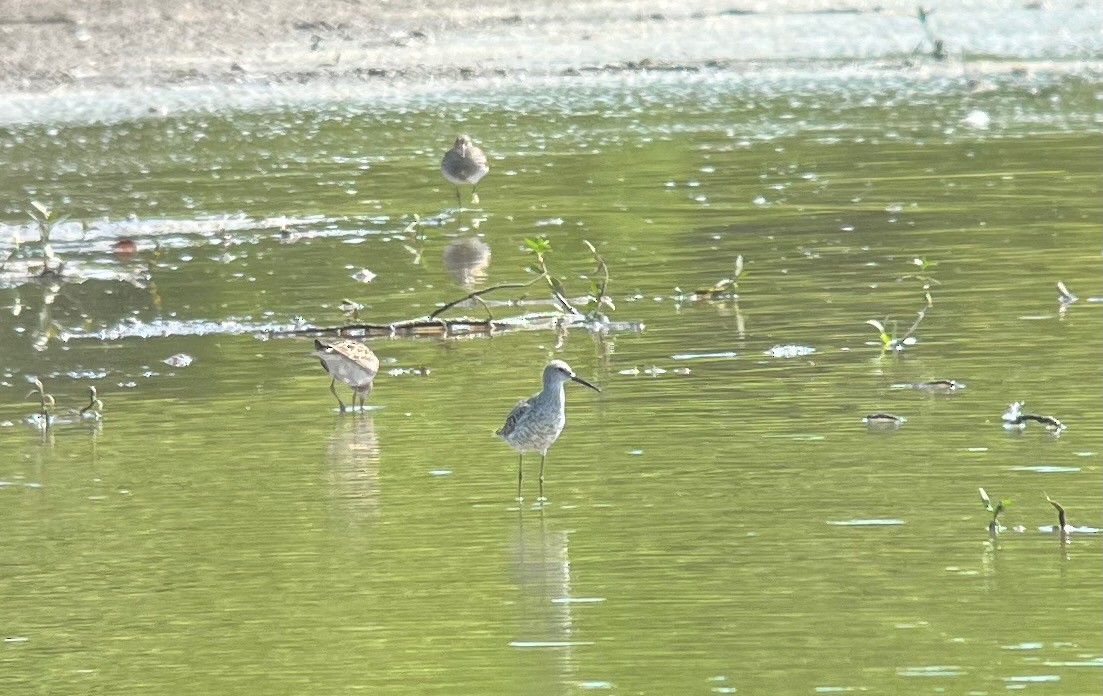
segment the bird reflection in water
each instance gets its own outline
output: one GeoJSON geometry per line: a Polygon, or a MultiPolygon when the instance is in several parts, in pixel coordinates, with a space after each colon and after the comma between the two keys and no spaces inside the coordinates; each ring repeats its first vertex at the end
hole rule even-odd
{"type": "Polygon", "coordinates": [[[486,281],[491,255],[490,246],[477,237],[465,237],[452,240],[443,250],[443,264],[453,277],[454,281],[466,290],[470,290],[486,281]]]}
{"type": "Polygon", "coordinates": [[[351,418],[337,418],[334,431],[327,439],[325,453],[327,469],[327,488],[340,516],[349,527],[378,516],[380,447],[372,416],[365,414],[358,414],[351,418]]]}
{"type": "MultiPolygon", "coordinates": [[[[573,652],[576,646],[584,644],[573,638],[571,583],[567,532],[551,528],[544,517],[544,511],[541,507],[535,515],[526,518],[523,510],[519,508],[517,532],[511,551],[514,578],[519,590],[519,628],[510,645],[527,653],[527,667],[535,673],[548,669],[551,673],[545,678],[532,679],[533,683],[567,685],[577,683],[573,652]]],[[[558,693],[562,689],[548,688],[548,693],[558,693]]]]}

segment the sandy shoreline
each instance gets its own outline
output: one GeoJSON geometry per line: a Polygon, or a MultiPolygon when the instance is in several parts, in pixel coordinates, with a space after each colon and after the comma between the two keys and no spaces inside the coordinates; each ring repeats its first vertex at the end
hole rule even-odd
{"type": "MultiPolygon", "coordinates": [[[[887,2],[803,0],[731,3],[720,0],[673,0],[532,2],[471,0],[461,6],[441,0],[300,0],[186,1],[94,0],[76,5],[65,0],[10,0],[0,6],[0,97],[20,98],[102,90],[247,85],[303,85],[348,82],[393,85],[579,75],[598,72],[713,69],[749,72],[793,61],[915,67],[909,56],[918,47],[923,70],[961,72],[960,60],[935,61],[924,58],[931,45],[911,0],[887,2]]],[[[994,71],[1040,64],[1066,71],[1100,70],[1102,11],[1080,1],[1041,3],[991,1],[959,3],[939,11],[931,27],[953,52],[969,50],[994,71]]]]}

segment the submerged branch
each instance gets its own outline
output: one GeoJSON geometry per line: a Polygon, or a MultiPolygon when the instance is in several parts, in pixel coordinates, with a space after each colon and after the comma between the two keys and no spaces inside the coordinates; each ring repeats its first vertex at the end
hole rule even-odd
{"type": "Polygon", "coordinates": [[[462,303],[467,300],[480,298],[483,295],[497,290],[509,288],[523,288],[528,287],[540,280],[542,276],[539,276],[526,283],[504,283],[493,286],[472,292],[454,301],[448,303],[439,308],[429,315],[429,319],[434,319],[444,312],[462,303]]]}
{"type": "Polygon", "coordinates": [[[501,319],[461,317],[457,318],[433,318],[425,317],[386,323],[355,323],[325,327],[310,326],[298,329],[270,331],[272,336],[326,336],[362,338],[403,336],[414,337],[447,337],[457,335],[488,335],[499,332],[556,328],[586,327],[591,328],[598,327],[602,330],[640,332],[645,326],[639,322],[609,322],[561,312],[543,312],[501,319]]]}
{"type": "MultiPolygon", "coordinates": [[[[271,335],[294,336],[330,336],[359,338],[402,335],[447,337],[456,334],[490,334],[496,331],[551,328],[562,329],[580,326],[596,331],[640,331],[644,328],[641,322],[611,322],[598,311],[603,303],[613,308],[612,301],[605,294],[609,279],[609,269],[604,259],[590,242],[584,242],[596,261],[595,272],[603,275],[600,284],[591,283],[597,294],[592,309],[587,314],[580,311],[568,297],[562,282],[550,273],[544,256],[551,247],[545,238],[525,239],[525,245],[535,256],[536,263],[529,268],[536,276],[525,282],[506,282],[470,292],[462,297],[444,304],[425,316],[384,323],[352,323],[328,327],[307,326],[293,329],[269,331],[271,335]],[[547,283],[558,312],[530,313],[496,320],[483,296],[499,290],[529,288],[542,280],[547,283]],[[469,300],[477,301],[487,313],[485,318],[443,318],[444,313],[469,300]]],[[[355,303],[346,301],[347,305],[355,307],[355,303]]]]}

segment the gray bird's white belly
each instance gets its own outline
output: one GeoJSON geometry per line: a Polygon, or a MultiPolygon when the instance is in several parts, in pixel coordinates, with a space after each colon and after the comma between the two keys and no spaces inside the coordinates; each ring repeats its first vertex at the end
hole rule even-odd
{"type": "Polygon", "coordinates": [[[366,370],[352,361],[341,356],[320,354],[319,358],[325,362],[326,368],[330,375],[338,380],[356,388],[365,387],[371,382],[375,375],[374,371],[366,370]]]}
{"type": "Polygon", "coordinates": [[[542,418],[540,419],[525,419],[507,436],[506,441],[516,449],[524,451],[535,451],[542,452],[548,449],[555,441],[563,430],[565,423],[565,418],[542,418]]]}

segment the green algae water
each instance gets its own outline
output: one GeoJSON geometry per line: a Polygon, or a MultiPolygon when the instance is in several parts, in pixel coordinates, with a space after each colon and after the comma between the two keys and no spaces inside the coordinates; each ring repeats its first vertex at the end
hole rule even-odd
{"type": "MultiPolygon", "coordinates": [[[[875,693],[1099,693],[1101,463],[1099,85],[1072,77],[1009,77],[982,93],[960,80],[656,77],[633,83],[583,82],[584,87],[454,91],[391,102],[309,100],[252,111],[196,111],[3,129],[0,226],[0,527],[3,531],[0,685],[4,693],[284,694],[875,693]],[[548,264],[573,298],[590,292],[592,242],[610,267],[610,331],[536,329],[447,338],[371,338],[383,365],[366,413],[338,413],[310,341],[273,330],[350,323],[341,300],[359,303],[357,322],[420,317],[476,288],[531,279],[525,238],[549,239],[548,264]],[[516,400],[538,390],[541,367],[556,356],[604,391],[567,388],[568,427],[548,455],[546,505],[514,501],[516,454],[492,435],[516,400]],[[438,160],[458,132],[469,132],[492,158],[476,204],[457,209],[438,160]],[[62,410],[82,406],[92,385],[106,404],[102,421],[68,419],[44,432],[31,425],[30,377],[40,377],[62,410]],[[41,279],[41,245],[25,214],[33,200],[69,217],[50,234],[61,272],[41,279]],[[1000,415],[1013,400],[1068,427],[1005,430],[1000,415]],[[991,539],[977,488],[1011,502],[991,539]],[[924,312],[904,350],[882,350],[874,319],[900,339],[924,312]],[[737,256],[745,259],[735,296],[698,293],[732,276],[737,256]],[[1066,507],[1073,530],[1062,541],[1046,493],[1066,507]],[[898,428],[869,428],[861,418],[877,411],[904,417],[898,428]],[[965,384],[949,394],[915,387],[938,378],[965,384]],[[1058,281],[1079,298],[1059,303],[1058,281]]],[[[539,285],[490,307],[496,317],[552,309],[539,285]]],[[[478,304],[451,313],[481,316],[478,304]]]]}

